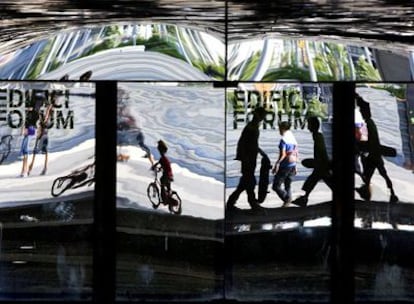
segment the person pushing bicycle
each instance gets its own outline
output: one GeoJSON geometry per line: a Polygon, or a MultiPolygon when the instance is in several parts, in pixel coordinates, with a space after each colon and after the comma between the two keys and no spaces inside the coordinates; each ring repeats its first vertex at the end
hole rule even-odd
{"type": "Polygon", "coordinates": [[[170,161],[166,155],[168,148],[165,142],[161,140],[159,140],[157,146],[157,148],[161,156],[160,160],[153,165],[152,168],[154,170],[156,169],[157,165],[160,165],[162,170],[162,175],[160,179],[161,185],[161,197],[163,201],[171,196],[171,183],[173,180],[173,174],[170,161]]]}

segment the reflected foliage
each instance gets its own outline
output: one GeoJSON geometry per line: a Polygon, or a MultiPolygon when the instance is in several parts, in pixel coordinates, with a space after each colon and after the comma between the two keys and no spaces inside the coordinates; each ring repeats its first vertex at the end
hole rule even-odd
{"type": "Polygon", "coordinates": [[[286,40],[269,38],[262,40],[251,40],[236,44],[230,44],[229,53],[229,78],[233,80],[268,81],[282,80],[313,81],[361,80],[370,81],[375,81],[381,79],[378,71],[376,67],[372,49],[362,46],[350,46],[337,43],[309,40],[286,40]]]}

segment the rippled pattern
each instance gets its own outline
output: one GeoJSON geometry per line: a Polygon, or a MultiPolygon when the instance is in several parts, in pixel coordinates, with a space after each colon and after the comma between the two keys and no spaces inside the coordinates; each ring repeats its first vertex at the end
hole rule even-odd
{"type": "Polygon", "coordinates": [[[37,40],[41,37],[49,36],[52,31],[66,30],[72,28],[89,25],[106,24],[111,22],[148,21],[190,26],[202,28],[207,32],[211,32],[223,37],[224,29],[224,1],[169,1],[165,0],[157,1],[120,1],[82,1],[58,0],[27,3],[27,1],[19,1],[1,1],[0,6],[0,17],[2,21],[0,28],[0,53],[7,49],[14,50],[37,40]]]}
{"type": "Polygon", "coordinates": [[[271,34],[286,36],[313,36],[386,41],[402,44],[411,44],[414,35],[413,22],[414,11],[412,1],[399,1],[373,0],[360,2],[354,1],[323,0],[317,1],[228,1],[228,24],[225,24],[225,1],[166,1],[140,1],[138,6],[137,1],[82,1],[58,0],[27,3],[27,1],[2,1],[0,5],[0,17],[2,21],[0,28],[2,51],[6,48],[14,49],[34,41],[40,36],[49,35],[51,29],[56,31],[86,25],[107,23],[114,21],[145,21],[170,23],[197,27],[224,37],[226,25],[229,41],[250,38],[271,34]]]}
{"type": "MultiPolygon", "coordinates": [[[[118,23],[156,23],[180,26],[198,30],[210,34],[229,45],[252,39],[274,38],[305,39],[342,43],[348,45],[360,45],[385,50],[407,57],[407,53],[414,49],[414,12],[412,1],[396,1],[372,0],[363,2],[330,0],[286,1],[220,1],[216,0],[184,1],[134,1],[130,0],[116,1],[81,1],[55,0],[51,1],[35,2],[29,4],[25,1],[1,1],[0,6],[0,54],[7,54],[62,32],[81,30],[86,28],[118,23]]],[[[221,62],[210,67],[205,67],[205,74],[220,74],[213,80],[223,80],[225,56],[223,51],[221,62]]],[[[24,77],[20,78],[16,74],[24,72],[24,67],[19,66],[17,72],[0,75],[4,79],[29,79],[24,77]]],[[[390,81],[408,81],[412,79],[392,76],[390,81]]],[[[257,80],[257,78],[244,76],[235,80],[257,80]]],[[[193,48],[200,46],[200,41],[195,40],[191,43],[193,48]]],[[[10,58],[0,55],[0,64],[10,58]]],[[[127,76],[130,81],[143,78],[127,76]]],[[[349,80],[337,77],[329,80],[349,80]]],[[[160,80],[148,76],[147,80],[160,80]]],[[[203,54],[200,61],[206,64],[203,54]]],[[[192,65],[196,65],[194,61],[187,60],[192,65]]],[[[282,79],[276,77],[268,80],[282,79]]],[[[126,79],[120,76],[119,80],[126,79]]]]}
{"type": "Polygon", "coordinates": [[[406,49],[406,45],[412,45],[414,36],[414,10],[412,1],[389,1],[385,0],[353,1],[324,0],[308,1],[245,1],[229,1],[229,17],[228,34],[230,40],[237,40],[249,38],[257,38],[268,35],[297,37],[308,36],[316,36],[320,39],[327,38],[331,39],[348,40],[356,42],[365,41],[379,41],[385,47],[388,43],[390,48],[397,48],[406,49]]]}
{"type": "Polygon", "coordinates": [[[188,169],[192,172],[205,176],[212,177],[219,181],[223,181],[224,137],[224,89],[214,89],[208,85],[194,86],[177,86],[122,83],[119,86],[129,92],[130,98],[129,106],[133,116],[139,118],[145,137],[145,143],[151,148],[151,152],[158,157],[156,146],[157,141],[162,139],[169,143],[171,148],[168,152],[171,162],[188,169]]]}

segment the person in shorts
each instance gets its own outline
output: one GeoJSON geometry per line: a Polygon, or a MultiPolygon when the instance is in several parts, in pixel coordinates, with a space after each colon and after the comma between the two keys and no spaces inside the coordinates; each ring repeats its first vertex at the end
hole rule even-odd
{"type": "Polygon", "coordinates": [[[41,119],[38,123],[38,127],[36,131],[36,139],[35,146],[33,150],[32,159],[30,164],[28,168],[27,175],[30,175],[34,165],[36,154],[41,153],[45,155],[44,161],[44,165],[40,175],[45,175],[47,171],[48,161],[48,142],[49,144],[48,130],[50,127],[51,123],[49,120],[55,99],[58,97],[54,91],[51,96],[51,103],[45,103],[46,107],[45,113],[44,115],[40,115],[41,119]]]}

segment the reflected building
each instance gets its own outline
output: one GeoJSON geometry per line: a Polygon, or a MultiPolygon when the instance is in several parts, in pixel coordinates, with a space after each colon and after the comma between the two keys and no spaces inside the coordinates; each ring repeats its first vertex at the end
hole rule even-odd
{"type": "MultiPolygon", "coordinates": [[[[339,303],[412,302],[412,238],[413,90],[413,10],[410,2],[371,0],[359,3],[352,1],[166,1],[107,1],[98,7],[95,2],[57,0],[28,4],[21,1],[0,2],[0,136],[1,242],[0,263],[1,299],[82,301],[97,302],[133,301],[154,302],[188,301],[207,302],[224,299],[243,303],[255,301],[339,303]],[[275,163],[278,152],[278,122],[290,121],[299,141],[301,159],[312,158],[314,142],[305,122],[310,115],[318,117],[334,173],[333,191],[323,183],[318,183],[305,208],[294,204],[285,208],[269,185],[260,212],[250,210],[243,195],[232,213],[224,213],[226,198],[238,181],[240,165],[234,159],[238,136],[257,106],[265,107],[266,116],[260,127],[260,145],[275,163]],[[361,182],[354,174],[354,117],[353,97],[356,92],[368,100],[383,144],[395,149],[397,154],[383,159],[400,201],[391,206],[384,182],[376,171],[371,181],[372,201],[363,200],[353,188],[361,182]],[[48,92],[59,91],[50,132],[47,175],[42,175],[43,159],[37,155],[31,175],[17,178],[23,166],[20,151],[27,99],[43,87],[48,92]],[[174,177],[171,187],[182,199],[181,214],[170,212],[168,204],[152,204],[148,185],[156,180],[150,167],[162,157],[157,148],[160,138],[166,141],[174,177]],[[133,122],[134,132],[119,130],[115,112],[125,106],[133,122]],[[144,136],[139,138],[138,119],[144,136]],[[129,157],[116,158],[118,151],[129,157]]],[[[313,170],[300,162],[292,186],[295,197],[301,194],[303,184],[313,170]]],[[[256,179],[260,180],[259,161],[256,179]]]]}
{"type": "Polygon", "coordinates": [[[42,39],[13,52],[4,54],[0,71],[1,78],[57,80],[68,74],[68,80],[75,80],[89,70],[93,71],[91,80],[154,80],[195,81],[199,80],[210,81],[224,79],[224,44],[222,40],[208,33],[186,27],[166,24],[135,24],[111,24],[99,27],[81,27],[77,29],[64,31],[42,39]],[[115,63],[117,71],[114,75],[115,63]]]}

